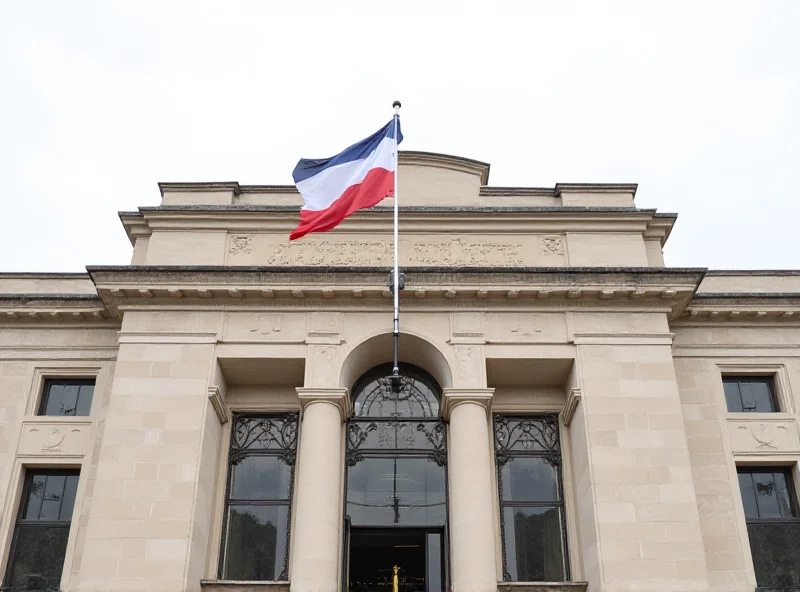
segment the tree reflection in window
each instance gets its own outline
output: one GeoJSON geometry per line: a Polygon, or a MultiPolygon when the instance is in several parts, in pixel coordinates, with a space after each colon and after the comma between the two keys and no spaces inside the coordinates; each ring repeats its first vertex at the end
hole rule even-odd
{"type": "Polygon", "coordinates": [[[26,476],[20,508],[14,531],[9,560],[3,589],[48,592],[59,589],[79,478],[79,470],[30,470],[26,476]]]}
{"type": "Polygon", "coordinates": [[[564,581],[568,576],[566,557],[566,534],[561,473],[561,454],[556,416],[512,416],[494,415],[495,455],[501,511],[501,528],[503,543],[503,580],[508,581],[564,581]]]}
{"type": "Polygon", "coordinates": [[[235,414],[233,419],[226,498],[225,531],[220,570],[222,579],[257,581],[286,580],[288,576],[288,551],[290,512],[296,455],[298,414],[291,413],[282,415],[251,415],[235,414]]]}
{"type": "Polygon", "coordinates": [[[800,523],[791,472],[787,469],[768,467],[738,467],[738,477],[758,588],[765,590],[779,589],[786,590],[800,590],[800,555],[796,552],[800,545],[800,523]]]}

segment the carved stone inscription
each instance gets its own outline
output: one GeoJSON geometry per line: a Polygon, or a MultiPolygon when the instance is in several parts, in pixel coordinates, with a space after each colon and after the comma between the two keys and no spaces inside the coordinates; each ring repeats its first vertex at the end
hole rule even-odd
{"type": "Polygon", "coordinates": [[[529,343],[540,342],[567,343],[566,319],[564,314],[529,312],[509,312],[507,313],[487,313],[486,323],[487,327],[487,343],[529,343]]]}
{"type": "Polygon", "coordinates": [[[23,427],[18,453],[21,456],[82,456],[85,452],[90,425],[88,422],[74,423],[26,422],[23,427]]]}
{"type": "MultiPolygon", "coordinates": [[[[563,256],[562,237],[547,237],[547,248],[540,237],[535,235],[505,237],[483,236],[462,236],[438,238],[405,235],[400,244],[400,263],[405,266],[437,266],[510,267],[543,264],[557,266],[562,264],[563,256]]],[[[390,266],[393,259],[393,245],[390,237],[338,238],[307,237],[300,241],[289,242],[282,236],[263,234],[241,235],[230,235],[227,259],[228,265],[309,266],[322,265],[345,266],[390,266]]]]}

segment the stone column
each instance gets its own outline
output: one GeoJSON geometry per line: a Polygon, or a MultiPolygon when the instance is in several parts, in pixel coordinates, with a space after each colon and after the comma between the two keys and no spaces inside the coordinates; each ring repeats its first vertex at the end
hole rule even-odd
{"type": "Polygon", "coordinates": [[[337,592],[340,577],[340,548],[342,515],[341,506],[343,466],[342,445],[343,423],[349,411],[349,402],[347,388],[297,388],[298,397],[303,410],[297,467],[298,472],[294,512],[294,530],[292,550],[291,592],[337,592]]]}
{"type": "Polygon", "coordinates": [[[449,420],[448,469],[449,479],[452,570],[452,583],[454,592],[495,592],[497,588],[497,578],[495,561],[495,536],[493,491],[494,483],[490,451],[489,412],[494,389],[459,389],[444,390],[444,417],[449,420]]]}

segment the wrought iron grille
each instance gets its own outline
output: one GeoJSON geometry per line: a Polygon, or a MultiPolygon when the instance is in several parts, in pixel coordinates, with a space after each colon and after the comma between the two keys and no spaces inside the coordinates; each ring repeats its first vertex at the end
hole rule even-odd
{"type": "MultiPolygon", "coordinates": [[[[509,553],[518,553],[518,537],[527,535],[529,543],[541,546],[546,538],[544,531],[536,531],[535,520],[548,511],[555,512],[559,522],[558,529],[560,552],[560,576],[540,579],[566,580],[569,576],[562,478],[562,464],[557,415],[537,416],[514,416],[494,415],[494,428],[495,455],[500,505],[501,536],[503,543],[503,580],[508,581],[524,579],[532,580],[529,574],[527,578],[518,575],[522,570],[515,568],[516,578],[512,575],[509,565],[509,553]],[[527,480],[518,478],[515,482],[511,464],[518,459],[520,463],[535,464],[537,458],[550,466],[552,475],[549,489],[534,479],[527,480]],[[504,491],[504,487],[509,488],[509,483],[517,483],[517,492],[504,491]],[[515,521],[514,525],[505,524],[509,516],[515,521]],[[528,533],[520,533],[525,528],[528,533]],[[507,532],[512,526],[514,531],[507,532]],[[515,548],[509,549],[511,543],[515,548]],[[516,522],[519,517],[519,528],[516,522]]],[[[516,554],[514,562],[516,567],[518,559],[525,559],[516,554]]],[[[547,571],[553,572],[552,562],[547,571]]]]}
{"type": "Polygon", "coordinates": [[[388,377],[392,369],[391,364],[384,364],[373,369],[360,378],[354,387],[354,416],[348,425],[346,460],[348,466],[353,466],[367,455],[425,456],[443,467],[446,463],[445,426],[439,415],[441,390],[433,377],[423,370],[409,364],[399,364],[401,379],[397,388],[388,377]]]}
{"type": "Polygon", "coordinates": [[[345,459],[348,469],[348,492],[352,493],[346,506],[346,514],[358,526],[443,526],[446,522],[446,427],[440,416],[441,388],[425,370],[406,364],[400,364],[401,381],[395,383],[388,377],[392,371],[391,363],[374,368],[359,379],[354,387],[354,413],[347,427],[347,443],[345,459]],[[375,480],[369,476],[385,471],[385,478],[375,480]],[[381,482],[390,484],[387,490],[381,490],[381,482]]]}
{"type": "Polygon", "coordinates": [[[288,570],[291,515],[291,500],[293,496],[298,430],[298,413],[288,413],[279,415],[259,415],[233,414],[229,455],[228,478],[226,490],[226,506],[223,543],[219,569],[221,578],[231,578],[227,564],[229,557],[231,508],[246,506],[252,508],[276,508],[277,515],[285,511],[285,519],[277,519],[285,524],[283,541],[275,540],[275,552],[277,557],[278,545],[282,546],[282,559],[277,577],[264,579],[288,580],[288,570]],[[271,457],[278,459],[288,467],[288,477],[284,471],[285,486],[267,484],[256,474],[249,474],[243,466],[246,460],[258,458],[271,457]],[[276,493],[259,495],[255,492],[236,492],[237,466],[243,472],[238,478],[251,480],[255,488],[273,488],[276,493]]]}

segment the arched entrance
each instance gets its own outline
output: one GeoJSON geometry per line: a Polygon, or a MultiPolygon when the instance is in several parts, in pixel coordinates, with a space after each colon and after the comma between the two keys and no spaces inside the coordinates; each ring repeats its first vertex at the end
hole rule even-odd
{"type": "Polygon", "coordinates": [[[447,517],[446,454],[446,431],[441,415],[441,387],[431,375],[417,366],[400,363],[400,384],[390,381],[391,364],[378,365],[358,378],[352,390],[354,410],[347,429],[346,546],[345,578],[348,590],[355,592],[391,591],[394,566],[399,567],[398,582],[400,592],[440,592],[446,589],[447,572],[445,542],[447,517]]]}

